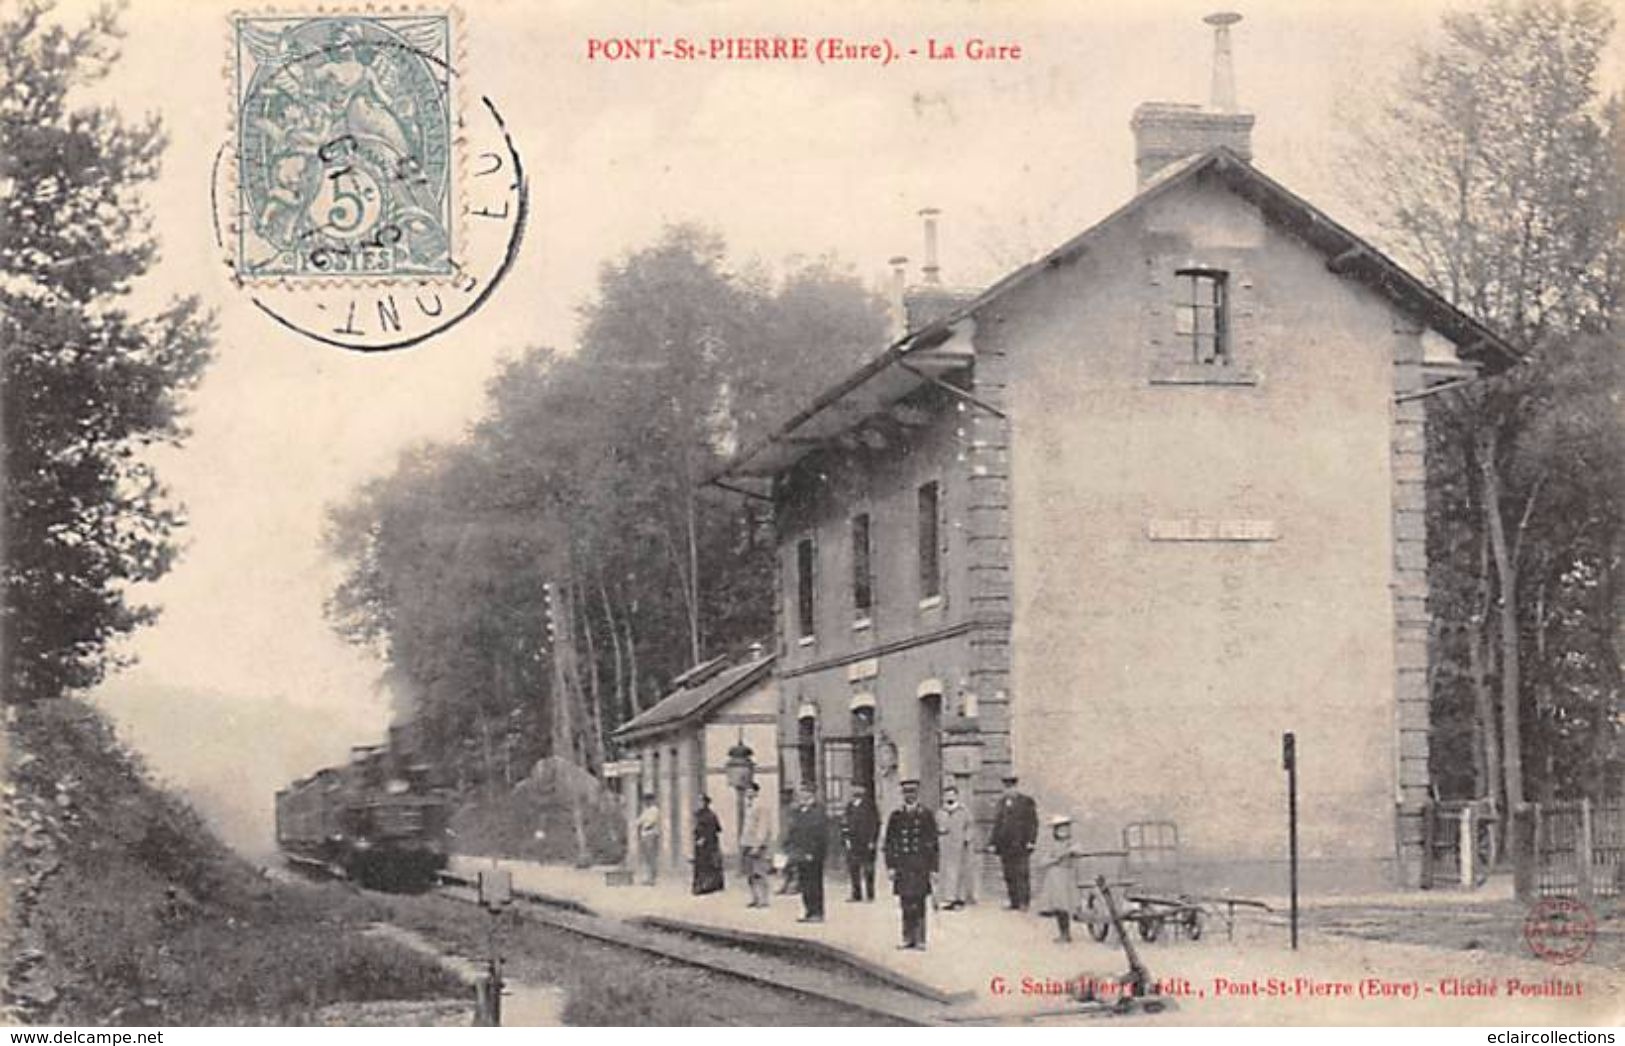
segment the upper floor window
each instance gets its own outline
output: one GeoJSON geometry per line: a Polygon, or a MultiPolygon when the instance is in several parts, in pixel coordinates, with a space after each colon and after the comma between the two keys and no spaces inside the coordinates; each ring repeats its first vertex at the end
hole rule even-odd
{"type": "Polygon", "coordinates": [[[852,599],[855,618],[868,619],[873,603],[873,579],[871,563],[871,517],[866,513],[853,516],[851,522],[852,568],[852,599]]]}
{"type": "Polygon", "coordinates": [[[814,612],[816,605],[812,591],[814,568],[817,564],[817,549],[812,545],[812,538],[804,538],[796,543],[796,636],[805,638],[817,631],[817,621],[814,612]]]}
{"type": "Polygon", "coordinates": [[[1222,270],[1188,269],[1176,272],[1177,296],[1175,307],[1175,334],[1183,352],[1189,352],[1188,361],[1199,364],[1224,364],[1230,361],[1226,296],[1226,275],[1222,270]]]}
{"type": "Polygon", "coordinates": [[[815,635],[815,595],[814,591],[815,557],[815,547],[811,537],[801,539],[796,545],[796,584],[798,636],[809,637],[815,635]]]}
{"type": "Polygon", "coordinates": [[[927,599],[940,596],[942,591],[939,512],[940,490],[939,482],[933,481],[919,486],[917,494],[918,518],[918,558],[920,599],[927,599]]]}

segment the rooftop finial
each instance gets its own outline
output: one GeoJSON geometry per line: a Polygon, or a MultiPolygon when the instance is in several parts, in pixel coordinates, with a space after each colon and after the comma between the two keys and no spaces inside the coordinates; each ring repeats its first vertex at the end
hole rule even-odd
{"type": "Polygon", "coordinates": [[[1214,56],[1212,74],[1210,106],[1215,110],[1228,113],[1237,111],[1237,99],[1229,27],[1242,20],[1242,15],[1236,12],[1222,11],[1207,15],[1204,19],[1205,23],[1214,27],[1214,56]]]}

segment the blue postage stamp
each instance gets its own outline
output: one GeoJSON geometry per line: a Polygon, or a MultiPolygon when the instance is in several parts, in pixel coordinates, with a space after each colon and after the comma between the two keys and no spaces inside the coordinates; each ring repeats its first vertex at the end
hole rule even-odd
{"type": "Polygon", "coordinates": [[[454,273],[454,145],[450,21],[446,14],[366,14],[234,17],[237,172],[236,268],[241,278],[345,278],[438,277],[454,273]]]}

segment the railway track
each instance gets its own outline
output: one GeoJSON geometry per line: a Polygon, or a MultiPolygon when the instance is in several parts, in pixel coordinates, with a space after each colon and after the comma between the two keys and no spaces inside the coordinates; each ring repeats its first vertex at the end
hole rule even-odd
{"type": "MultiPolygon", "coordinates": [[[[599,943],[807,997],[890,1023],[919,1026],[948,1023],[951,999],[933,997],[926,986],[911,986],[883,971],[862,968],[831,953],[800,954],[782,941],[765,937],[757,942],[742,936],[723,942],[691,931],[682,924],[654,919],[626,922],[597,915],[574,902],[515,889],[513,910],[519,919],[537,922],[599,943]]],[[[471,905],[478,904],[472,882],[444,873],[438,895],[471,905]]]]}

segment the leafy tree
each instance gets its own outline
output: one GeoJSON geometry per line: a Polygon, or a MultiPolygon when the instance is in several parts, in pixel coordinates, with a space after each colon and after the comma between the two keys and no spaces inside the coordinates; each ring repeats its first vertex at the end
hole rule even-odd
{"type": "Polygon", "coordinates": [[[174,560],[173,532],[183,519],[140,450],[149,444],[182,440],[181,395],[197,383],[209,356],[210,325],[194,299],[178,300],[151,317],[132,316],[124,300],[130,287],[156,260],[156,247],[138,191],[158,173],[164,138],[156,120],[128,124],[112,108],[73,105],[72,89],[105,76],[115,59],[118,28],[111,12],[102,12],[76,31],[53,23],[44,3],[26,2],[0,14],[0,378],[3,382],[3,436],[0,451],[5,487],[3,658],[7,701],[24,704],[93,685],[117,660],[108,643],[154,618],[155,608],[130,604],[125,586],[161,576],[174,560]]]}
{"type": "Polygon", "coordinates": [[[1523,364],[1430,399],[1430,587],[1434,613],[1435,778],[1446,788],[1502,797],[1515,808],[1533,793],[1603,792],[1610,767],[1619,769],[1620,498],[1622,430],[1616,397],[1622,348],[1617,328],[1625,263],[1625,174],[1620,100],[1602,97],[1596,74],[1614,25],[1608,11],[1592,0],[1504,0],[1446,17],[1438,43],[1420,52],[1393,105],[1366,135],[1349,166],[1372,189],[1390,241],[1459,307],[1508,335],[1526,354],[1523,364]]]}

